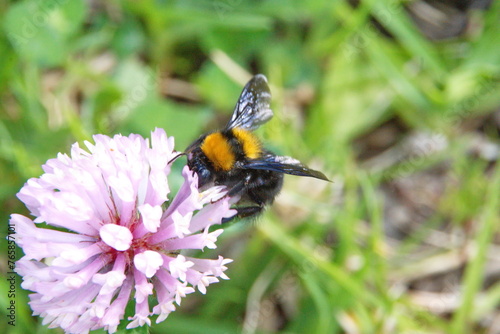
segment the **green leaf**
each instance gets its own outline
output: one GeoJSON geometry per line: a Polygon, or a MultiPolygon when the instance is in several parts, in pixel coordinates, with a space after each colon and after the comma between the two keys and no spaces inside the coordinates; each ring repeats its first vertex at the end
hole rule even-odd
{"type": "Polygon", "coordinates": [[[207,121],[210,114],[207,109],[198,107],[185,106],[166,101],[155,99],[148,99],[146,102],[135,108],[125,122],[119,127],[119,131],[125,133],[138,133],[149,137],[149,133],[157,127],[164,128],[168,136],[174,136],[176,149],[181,151],[202,134],[204,126],[207,121]]]}
{"type": "Polygon", "coordinates": [[[35,1],[25,1],[14,4],[5,15],[4,24],[4,28],[7,36],[16,51],[24,60],[35,62],[44,66],[52,66],[62,64],[66,59],[71,46],[67,41],[79,28],[86,14],[86,6],[84,0],[74,0],[70,1],[64,0],[43,2],[35,1]]]}

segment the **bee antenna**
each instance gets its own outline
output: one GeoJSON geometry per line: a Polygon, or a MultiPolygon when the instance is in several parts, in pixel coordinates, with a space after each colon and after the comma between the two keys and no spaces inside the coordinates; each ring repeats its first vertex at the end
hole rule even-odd
{"type": "Polygon", "coordinates": [[[185,152],[181,152],[179,153],[171,159],[168,163],[169,164],[171,163],[181,156],[182,156],[187,154],[185,152]]]}

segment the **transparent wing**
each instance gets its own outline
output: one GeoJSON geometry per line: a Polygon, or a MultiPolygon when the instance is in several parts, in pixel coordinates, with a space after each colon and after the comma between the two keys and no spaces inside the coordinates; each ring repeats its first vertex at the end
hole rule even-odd
{"type": "Polygon", "coordinates": [[[276,156],[272,154],[265,154],[262,158],[248,161],[240,168],[247,169],[254,169],[269,170],[282,173],[294,175],[312,177],[326,181],[330,181],[322,172],[308,168],[302,164],[297,160],[287,156],[276,156]]]}
{"type": "Polygon", "coordinates": [[[273,114],[270,108],[271,93],[265,75],[259,74],[253,77],[244,87],[236,105],[231,119],[226,126],[226,130],[238,127],[251,131],[252,131],[272,118],[273,114]]]}

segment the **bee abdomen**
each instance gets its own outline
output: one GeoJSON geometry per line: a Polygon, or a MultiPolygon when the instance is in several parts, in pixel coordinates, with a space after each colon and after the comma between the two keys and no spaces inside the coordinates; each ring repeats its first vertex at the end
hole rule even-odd
{"type": "Polygon", "coordinates": [[[201,144],[201,149],[216,171],[229,171],[234,167],[236,162],[250,160],[259,158],[263,153],[261,142],[255,135],[248,131],[240,128],[235,128],[221,132],[215,132],[208,135],[206,137],[201,144]]]}
{"type": "Polygon", "coordinates": [[[256,159],[260,157],[262,153],[262,146],[260,140],[252,133],[246,130],[239,128],[234,128],[227,132],[232,134],[237,141],[238,149],[242,151],[245,159],[256,159]]]}

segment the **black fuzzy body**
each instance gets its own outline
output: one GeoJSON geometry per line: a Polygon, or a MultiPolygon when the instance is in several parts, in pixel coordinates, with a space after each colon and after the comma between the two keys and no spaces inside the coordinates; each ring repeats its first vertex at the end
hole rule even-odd
{"type": "MultiPolygon", "coordinates": [[[[212,186],[217,186],[222,185],[227,187],[228,191],[228,196],[241,196],[237,204],[238,216],[243,217],[254,216],[261,212],[266,205],[272,204],[275,198],[281,190],[283,183],[283,173],[270,170],[243,168],[249,161],[245,155],[242,146],[231,130],[227,130],[221,132],[224,137],[228,142],[235,157],[235,161],[233,167],[229,170],[217,170],[213,163],[202,151],[201,146],[207,135],[201,137],[188,148],[188,167],[198,175],[198,185],[201,189],[212,186]]],[[[263,151],[263,154],[271,155],[271,151],[263,151]]]]}
{"type": "MultiPolygon", "coordinates": [[[[213,132],[202,136],[191,144],[185,151],[189,168],[198,175],[198,186],[202,189],[212,186],[225,185],[228,190],[227,196],[240,196],[236,209],[238,217],[248,217],[258,215],[266,205],[272,204],[282,187],[284,174],[311,177],[323,180],[330,181],[323,173],[309,168],[295,159],[285,156],[277,156],[272,152],[262,149],[260,142],[250,133],[269,120],[273,116],[270,106],[271,94],[265,75],[259,74],[253,77],[245,86],[236,104],[231,118],[223,130],[219,132],[213,132]]],[[[222,221],[232,220],[233,217],[222,221]]]]}

